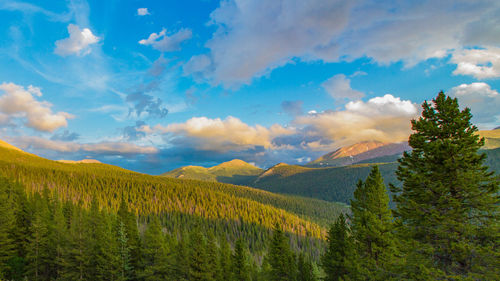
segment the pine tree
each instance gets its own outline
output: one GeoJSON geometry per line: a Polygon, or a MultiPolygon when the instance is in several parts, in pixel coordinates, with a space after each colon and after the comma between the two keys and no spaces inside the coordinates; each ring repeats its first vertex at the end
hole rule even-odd
{"type": "Polygon", "coordinates": [[[11,183],[6,179],[0,176],[0,279],[5,278],[10,278],[11,267],[8,265],[11,260],[16,257],[15,238],[12,234],[15,232],[16,220],[14,210],[14,204],[12,196],[9,196],[9,191],[11,183]]]}
{"type": "Polygon", "coordinates": [[[128,242],[128,238],[125,225],[122,220],[118,220],[117,233],[118,252],[119,262],[119,280],[130,280],[132,276],[132,268],[130,265],[130,248],[128,242]]]}
{"type": "Polygon", "coordinates": [[[218,261],[219,267],[219,271],[220,271],[217,276],[217,281],[220,281],[231,280],[231,251],[230,246],[227,240],[225,239],[221,239],[219,244],[220,244],[219,252],[218,256],[219,262],[218,261]]]}
{"type": "Polygon", "coordinates": [[[174,274],[175,280],[182,281],[189,280],[189,259],[188,239],[187,235],[183,232],[181,236],[176,245],[174,254],[175,260],[175,265],[174,274]]]}
{"type": "Polygon", "coordinates": [[[316,276],[314,275],[313,266],[311,262],[307,259],[305,257],[303,253],[300,253],[298,258],[297,265],[298,271],[297,280],[302,281],[313,281],[317,280],[316,276]]]}
{"type": "Polygon", "coordinates": [[[295,280],[296,276],[296,267],[295,258],[290,248],[288,238],[287,238],[279,225],[275,225],[274,231],[269,249],[269,262],[271,266],[271,280],[280,281],[295,280]]]}
{"type": "Polygon", "coordinates": [[[89,246],[87,242],[89,240],[88,227],[86,213],[82,208],[80,202],[79,205],[66,208],[66,210],[71,210],[72,212],[70,216],[70,227],[68,233],[68,246],[63,251],[63,258],[61,264],[61,280],[88,280],[87,276],[91,257],[89,254],[89,246]]]}
{"type": "Polygon", "coordinates": [[[321,256],[322,267],[326,275],[324,281],[356,280],[359,268],[356,262],[357,260],[354,242],[347,224],[345,216],[342,213],[337,219],[330,229],[327,236],[327,243],[328,243],[326,251],[322,257],[321,256]]]}
{"type": "Polygon", "coordinates": [[[166,240],[161,228],[160,221],[156,216],[151,219],[144,235],[144,247],[143,251],[144,267],[143,271],[141,275],[144,280],[166,280],[172,273],[171,264],[169,258],[169,252],[166,240]]]}
{"type": "Polygon", "coordinates": [[[211,233],[209,233],[207,241],[207,258],[211,277],[209,278],[212,280],[217,280],[220,275],[221,269],[220,261],[218,257],[218,250],[215,239],[214,235],[211,233]]]}
{"type": "Polygon", "coordinates": [[[379,171],[378,166],[374,166],[371,171],[365,182],[360,181],[354,193],[354,198],[351,202],[351,230],[357,246],[360,264],[360,271],[365,279],[374,280],[386,280],[389,273],[390,263],[394,261],[395,245],[395,239],[392,234],[393,226],[393,220],[391,212],[389,208],[389,197],[381,175],[379,171]]]}
{"type": "Polygon", "coordinates": [[[472,116],[469,109],[460,110],[457,99],[453,99],[440,92],[432,103],[424,102],[422,116],[418,119],[411,122],[414,132],[409,139],[409,144],[414,150],[404,153],[397,171],[398,178],[402,183],[402,187],[392,187],[393,192],[400,193],[393,199],[397,203],[396,216],[399,220],[399,231],[407,243],[404,248],[408,250],[408,264],[406,270],[415,273],[409,277],[415,279],[419,275],[428,274],[417,278],[435,279],[440,278],[472,278],[484,280],[500,276],[499,203],[499,182],[484,164],[485,155],[477,152],[485,142],[476,135],[477,129],[470,121],[472,116]]]}
{"type": "Polygon", "coordinates": [[[235,246],[234,253],[232,259],[232,272],[233,272],[232,276],[233,280],[250,281],[250,271],[247,251],[247,247],[244,241],[241,238],[236,241],[235,246]]]}
{"type": "Polygon", "coordinates": [[[189,240],[189,280],[198,281],[206,281],[213,280],[213,277],[211,267],[212,265],[209,264],[209,257],[207,253],[207,243],[206,239],[203,235],[199,229],[195,229],[190,235],[189,240]]]}
{"type": "Polygon", "coordinates": [[[52,272],[57,278],[61,277],[63,273],[64,261],[64,254],[67,250],[68,244],[68,226],[63,212],[63,208],[61,204],[58,200],[54,200],[55,205],[53,209],[53,221],[49,229],[49,239],[53,254],[53,265],[52,272]]]}
{"type": "Polygon", "coordinates": [[[134,270],[132,270],[132,276],[130,276],[130,280],[137,280],[135,273],[141,271],[141,265],[143,265],[141,247],[142,249],[141,241],[137,224],[137,219],[136,215],[129,210],[128,204],[123,195],[122,200],[119,207],[118,214],[119,218],[123,223],[125,227],[125,232],[127,236],[127,246],[129,250],[130,262],[129,260],[130,268],[134,270]]]}
{"type": "Polygon", "coordinates": [[[42,198],[37,192],[34,197],[34,209],[32,223],[30,229],[31,234],[28,240],[27,254],[26,258],[28,263],[27,269],[28,269],[29,280],[48,280],[49,278],[50,269],[52,262],[52,258],[50,254],[49,226],[50,216],[47,199],[46,197],[42,198]]]}

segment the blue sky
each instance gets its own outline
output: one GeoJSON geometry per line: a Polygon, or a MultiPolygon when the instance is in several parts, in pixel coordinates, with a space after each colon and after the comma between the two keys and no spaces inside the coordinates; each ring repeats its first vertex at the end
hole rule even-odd
{"type": "Polygon", "coordinates": [[[434,98],[440,89],[459,99],[460,104],[471,108],[475,122],[482,130],[500,126],[500,3],[496,1],[290,1],[210,1],[41,1],[28,2],[0,0],[0,138],[31,152],[52,159],[72,159],[93,158],[141,172],[156,174],[187,164],[207,166],[237,158],[265,167],[281,162],[300,164],[339,147],[366,140],[405,141],[410,133],[409,120],[418,116],[421,102],[434,98]]]}

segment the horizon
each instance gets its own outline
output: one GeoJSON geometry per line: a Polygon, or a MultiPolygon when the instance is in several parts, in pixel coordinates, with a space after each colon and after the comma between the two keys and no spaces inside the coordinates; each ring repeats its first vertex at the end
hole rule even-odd
{"type": "Polygon", "coordinates": [[[0,58],[0,139],[31,153],[53,160],[80,160],[89,158],[143,173],[158,174],[187,165],[209,167],[237,158],[264,168],[278,163],[303,164],[341,147],[364,141],[404,142],[410,134],[410,120],[419,116],[422,102],[432,100],[441,89],[448,95],[458,98],[461,107],[471,107],[474,123],[482,130],[498,128],[500,123],[500,30],[494,28],[499,24],[500,2],[479,1],[473,2],[441,1],[437,7],[432,1],[401,4],[333,1],[282,2],[190,1],[175,2],[135,1],[69,1],[64,4],[0,0],[2,40],[0,58]]]}

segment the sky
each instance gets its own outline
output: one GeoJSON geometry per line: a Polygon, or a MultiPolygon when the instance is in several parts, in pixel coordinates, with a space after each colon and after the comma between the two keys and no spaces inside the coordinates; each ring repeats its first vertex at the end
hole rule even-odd
{"type": "Polygon", "coordinates": [[[432,100],[440,90],[458,99],[460,105],[471,109],[474,123],[481,129],[500,127],[500,0],[453,1],[285,0],[222,0],[149,1],[129,0],[86,1],[82,0],[25,2],[0,0],[0,138],[25,150],[50,159],[77,160],[91,158],[144,173],[159,174],[184,165],[210,166],[237,158],[265,168],[280,162],[303,164],[340,147],[363,141],[405,142],[411,132],[410,120],[419,117],[422,102],[432,100]]]}

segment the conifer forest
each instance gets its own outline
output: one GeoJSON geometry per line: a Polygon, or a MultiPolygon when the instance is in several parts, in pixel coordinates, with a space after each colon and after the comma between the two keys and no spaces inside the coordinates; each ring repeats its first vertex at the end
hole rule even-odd
{"type": "Polygon", "coordinates": [[[329,280],[500,280],[500,228],[499,175],[485,164],[486,154],[480,151],[486,141],[478,135],[469,108],[461,110],[457,99],[440,92],[432,101],[423,103],[420,117],[411,121],[412,131],[408,143],[412,149],[403,153],[394,175],[397,181],[386,186],[378,165],[372,163],[368,177],[359,179],[348,204],[274,193],[237,185],[145,175],[105,164],[64,164],[6,147],[0,147],[0,280],[249,280],[298,281],[329,280]]]}

